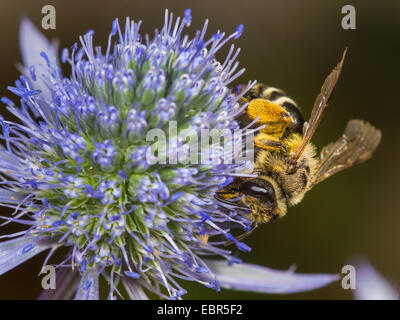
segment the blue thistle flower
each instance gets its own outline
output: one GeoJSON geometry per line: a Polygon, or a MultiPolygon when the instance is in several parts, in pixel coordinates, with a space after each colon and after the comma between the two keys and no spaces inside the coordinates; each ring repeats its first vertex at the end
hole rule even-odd
{"type": "MultiPolygon", "coordinates": [[[[173,20],[173,15],[166,12],[164,26],[151,37],[141,37],[139,30],[141,24],[127,18],[124,31],[117,20],[113,22],[107,48],[103,51],[93,45],[94,31],[89,31],[80,38],[80,43],[62,51],[61,62],[70,64],[71,72],[66,78],[62,73],[55,49],[27,19],[22,22],[20,38],[25,69],[23,74],[9,90],[20,98],[17,106],[8,97],[1,100],[20,121],[12,122],[0,118],[4,146],[0,150],[0,170],[2,179],[0,193],[0,203],[15,210],[13,215],[1,217],[7,223],[14,222],[27,226],[27,230],[2,237],[16,239],[0,242],[0,275],[44,250],[50,250],[44,264],[60,246],[70,247],[69,255],[57,267],[57,291],[45,293],[42,298],[66,298],[70,288],[76,286],[76,299],[99,299],[99,277],[103,276],[109,283],[109,298],[121,297],[117,284],[122,283],[131,299],[145,299],[147,291],[168,299],[180,298],[186,292],[176,279],[191,280],[217,290],[221,287],[266,292],[292,292],[316,288],[336,280],[336,275],[297,275],[290,271],[274,271],[263,267],[245,264],[233,266],[241,261],[222,245],[233,240],[239,250],[249,252],[250,248],[233,237],[230,229],[239,228],[248,230],[251,224],[246,215],[214,199],[215,192],[230,182],[243,163],[224,164],[221,151],[208,164],[159,164],[153,161],[151,143],[146,141],[146,134],[153,129],[164,129],[169,122],[175,122],[178,132],[189,127],[197,133],[203,128],[236,130],[240,125],[234,120],[240,111],[239,98],[227,86],[245,71],[236,71],[238,51],[232,46],[224,63],[219,63],[214,57],[223,45],[242,34],[243,25],[230,35],[218,33],[206,39],[207,21],[192,39],[182,34],[184,27],[191,24],[191,11],[186,9],[183,19],[173,20]],[[206,256],[219,256],[226,261],[206,260],[206,256]]],[[[174,150],[179,151],[188,147],[185,141],[177,141],[174,150]]]]}

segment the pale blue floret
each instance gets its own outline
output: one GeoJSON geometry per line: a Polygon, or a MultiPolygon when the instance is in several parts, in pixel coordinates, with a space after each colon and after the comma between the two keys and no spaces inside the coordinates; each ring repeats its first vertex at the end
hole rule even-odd
{"type": "MultiPolygon", "coordinates": [[[[227,42],[239,37],[243,31],[242,24],[229,37],[220,32],[206,38],[207,23],[190,39],[182,30],[191,23],[191,11],[187,9],[183,18],[175,19],[166,11],[164,26],[151,37],[139,35],[140,24],[128,18],[123,29],[117,19],[113,23],[107,47],[104,51],[93,44],[94,31],[90,30],[70,48],[62,50],[61,62],[71,65],[71,74],[67,78],[62,75],[55,48],[25,19],[21,28],[21,48],[26,71],[9,90],[21,100],[17,105],[4,96],[1,100],[19,121],[14,123],[0,118],[4,147],[0,147],[0,170],[2,178],[0,203],[15,210],[14,215],[0,219],[26,225],[28,230],[0,237],[16,239],[0,242],[0,275],[44,250],[51,249],[45,263],[60,245],[71,248],[65,260],[57,265],[59,276],[77,287],[75,299],[99,299],[99,275],[103,276],[110,284],[109,298],[116,298],[120,293],[116,287],[119,282],[124,285],[130,298],[147,298],[145,291],[154,293],[162,298],[177,299],[186,293],[177,279],[195,281],[216,290],[221,287],[269,292],[291,292],[320,287],[337,279],[329,275],[296,275],[289,271],[278,271],[242,264],[240,268],[232,268],[232,264],[241,262],[224,244],[232,240],[238,250],[248,252],[251,248],[232,237],[231,229],[248,230],[252,227],[245,210],[237,210],[216,200],[215,192],[232,181],[236,170],[246,165],[241,163],[225,164],[222,160],[223,154],[219,151],[214,162],[184,166],[178,164],[158,165],[151,153],[151,143],[144,138],[149,130],[163,127],[171,120],[176,121],[178,128],[190,128],[197,132],[205,128],[234,130],[240,127],[235,118],[241,111],[239,100],[242,95],[234,95],[227,86],[243,73],[236,61],[239,51],[232,45],[223,63],[217,62],[215,55],[227,42]],[[204,260],[210,255],[222,257],[226,263],[204,260]],[[248,267],[257,272],[249,275],[248,267]]],[[[44,294],[45,298],[63,297],[64,292],[44,294]]],[[[185,141],[179,141],[175,148],[179,150],[186,148],[185,141]]]]}

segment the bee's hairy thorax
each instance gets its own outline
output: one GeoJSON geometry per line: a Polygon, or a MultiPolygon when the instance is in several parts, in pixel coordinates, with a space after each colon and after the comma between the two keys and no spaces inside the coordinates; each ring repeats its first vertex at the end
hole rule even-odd
{"type": "Polygon", "coordinates": [[[290,205],[294,205],[300,202],[304,196],[310,183],[310,178],[317,165],[318,161],[315,157],[316,152],[314,147],[311,143],[307,146],[305,151],[298,164],[296,171],[290,174],[287,173],[287,155],[291,154],[301,142],[302,137],[298,134],[293,134],[284,140],[284,147],[278,151],[273,151],[259,150],[256,157],[255,166],[255,172],[275,182],[281,196],[281,201],[285,201],[290,205]]]}

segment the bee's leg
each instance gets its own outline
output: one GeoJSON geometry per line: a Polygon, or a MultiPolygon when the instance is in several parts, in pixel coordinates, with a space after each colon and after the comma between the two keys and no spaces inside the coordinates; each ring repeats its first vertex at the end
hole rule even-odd
{"type": "Polygon", "coordinates": [[[262,149],[271,150],[276,150],[280,148],[281,147],[281,143],[275,137],[261,132],[256,135],[254,140],[255,146],[262,149]]]}
{"type": "MultiPolygon", "coordinates": [[[[258,226],[258,225],[256,222],[255,225],[248,231],[247,231],[244,233],[238,236],[236,239],[240,241],[241,240],[242,240],[250,235],[258,226]]],[[[230,245],[234,243],[233,241],[230,241],[224,244],[224,246],[226,246],[230,245]]]]}
{"type": "Polygon", "coordinates": [[[237,240],[242,240],[250,235],[258,226],[258,225],[256,222],[255,225],[248,231],[244,233],[237,237],[237,240]]]}

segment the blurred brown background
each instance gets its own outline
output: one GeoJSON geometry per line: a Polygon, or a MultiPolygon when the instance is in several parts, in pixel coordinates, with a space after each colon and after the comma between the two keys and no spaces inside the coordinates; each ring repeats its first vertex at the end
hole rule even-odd
{"type": "MultiPolygon", "coordinates": [[[[61,48],[72,45],[82,33],[94,28],[96,43],[105,44],[112,21],[116,16],[123,20],[127,15],[144,22],[142,33],[152,33],[154,28],[162,26],[165,7],[181,16],[185,8],[192,7],[193,21],[189,31],[193,34],[206,18],[210,18],[209,33],[214,33],[218,28],[231,33],[242,22],[245,28],[242,36],[237,42],[242,49],[239,62],[248,70],[240,79],[244,82],[252,78],[282,88],[301,105],[304,113],[308,117],[314,99],[325,77],[339,60],[345,47],[349,48],[342,75],[327,114],[313,140],[320,147],[337,138],[343,131],[347,121],[352,118],[367,119],[383,131],[383,141],[372,160],[334,176],[317,187],[297,206],[290,209],[285,219],[259,228],[247,241],[254,251],[240,256],[247,261],[283,270],[296,263],[299,272],[316,272],[337,273],[354,256],[367,256],[375,267],[395,284],[400,283],[400,257],[397,246],[400,241],[399,187],[400,176],[399,125],[400,107],[398,98],[400,62],[400,1],[384,1],[252,0],[207,0],[197,1],[127,0],[45,1],[2,0],[0,4],[0,35],[1,51],[0,96],[10,95],[5,89],[19,76],[15,66],[20,59],[18,44],[18,27],[21,16],[26,13],[39,27],[42,19],[41,9],[46,3],[56,6],[57,29],[44,32],[48,38],[59,38],[61,48]],[[341,8],[348,3],[354,5],[357,13],[356,30],[342,30],[341,25],[341,8]]],[[[275,299],[279,298],[302,299],[352,299],[351,291],[342,290],[340,282],[314,292],[281,296],[225,291],[218,293],[195,284],[185,283],[188,293],[185,299],[275,299]]],[[[44,254],[34,259],[0,277],[0,299],[35,299],[41,290],[38,275],[44,254]]],[[[8,233],[14,228],[9,226],[0,229],[0,234],[8,233]]]]}

